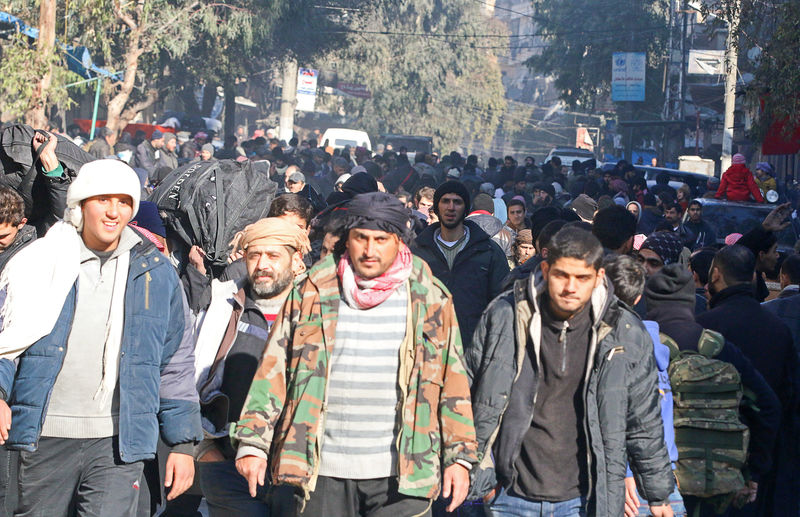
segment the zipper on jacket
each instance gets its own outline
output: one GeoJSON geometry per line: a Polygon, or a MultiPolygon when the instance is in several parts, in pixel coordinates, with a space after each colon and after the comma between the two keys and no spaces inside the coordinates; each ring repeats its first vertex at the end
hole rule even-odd
{"type": "Polygon", "coordinates": [[[562,328],[559,335],[558,342],[561,346],[561,372],[563,375],[566,371],[567,363],[567,332],[569,325],[568,321],[564,320],[562,328]]]}
{"type": "Polygon", "coordinates": [[[152,278],[149,271],[148,271],[146,272],[145,273],[145,310],[149,310],[149,301],[150,283],[152,279],[152,278]]]}

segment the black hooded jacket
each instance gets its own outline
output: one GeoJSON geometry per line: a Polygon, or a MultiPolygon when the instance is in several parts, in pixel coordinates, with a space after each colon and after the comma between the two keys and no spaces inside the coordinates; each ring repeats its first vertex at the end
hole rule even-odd
{"type": "MultiPolygon", "coordinates": [[[[589,515],[601,517],[618,517],[624,513],[626,466],[629,462],[644,500],[656,504],[666,501],[674,488],[674,480],[664,439],[652,342],[640,319],[614,296],[610,283],[606,282],[592,296],[590,344],[585,376],[583,422],[587,444],[586,468],[589,474],[589,515]]],[[[531,329],[540,328],[541,322],[537,298],[545,289],[541,273],[517,281],[512,288],[494,299],[482,316],[475,333],[472,349],[465,351],[465,365],[471,384],[474,420],[482,463],[471,471],[470,496],[482,497],[498,484],[510,487],[516,475],[514,464],[519,454],[524,435],[531,424],[539,373],[536,365],[532,374],[522,375],[525,354],[539,354],[539,344],[531,336],[531,329]]]]}
{"type": "Polygon", "coordinates": [[[456,257],[451,270],[448,266],[447,261],[435,241],[435,232],[440,226],[439,222],[427,227],[418,235],[412,248],[412,252],[427,262],[435,277],[443,282],[448,289],[452,293],[463,345],[465,350],[469,347],[474,329],[483,311],[492,299],[502,291],[502,280],[509,271],[506,256],[499,246],[476,223],[465,219],[464,224],[469,231],[469,240],[456,257]]]}

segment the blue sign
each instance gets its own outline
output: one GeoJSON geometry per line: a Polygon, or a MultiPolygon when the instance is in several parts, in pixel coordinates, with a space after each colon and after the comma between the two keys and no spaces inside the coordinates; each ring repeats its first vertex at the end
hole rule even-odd
{"type": "Polygon", "coordinates": [[[645,98],[646,53],[619,52],[613,54],[612,61],[612,101],[617,102],[631,101],[638,102],[643,102],[645,98]]]}

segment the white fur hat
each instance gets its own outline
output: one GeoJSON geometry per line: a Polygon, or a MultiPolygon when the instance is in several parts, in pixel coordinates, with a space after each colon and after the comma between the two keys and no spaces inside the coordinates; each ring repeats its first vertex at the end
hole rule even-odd
{"type": "Polygon", "coordinates": [[[64,220],[70,222],[80,231],[83,225],[82,212],[80,205],[83,200],[97,195],[125,194],[130,196],[133,201],[133,208],[132,217],[137,214],[141,195],[141,187],[138,177],[131,167],[121,161],[112,159],[101,159],[84,164],[80,169],[76,178],[71,184],[67,193],[67,208],[65,212],[64,220]]]}

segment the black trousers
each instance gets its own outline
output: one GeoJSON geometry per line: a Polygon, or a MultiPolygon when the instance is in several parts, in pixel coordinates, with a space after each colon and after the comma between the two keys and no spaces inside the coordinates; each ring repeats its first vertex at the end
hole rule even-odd
{"type": "Polygon", "coordinates": [[[84,439],[40,438],[37,452],[20,452],[18,475],[19,500],[14,517],[65,517],[71,514],[80,517],[132,517],[136,514],[142,471],[142,462],[124,464],[119,457],[116,438],[84,439]]]}
{"type": "Polygon", "coordinates": [[[318,476],[315,492],[311,492],[310,499],[302,509],[302,495],[298,500],[295,515],[305,517],[409,517],[415,516],[431,517],[431,503],[428,499],[409,497],[399,493],[397,478],[393,477],[363,480],[353,480],[318,476]]]}

